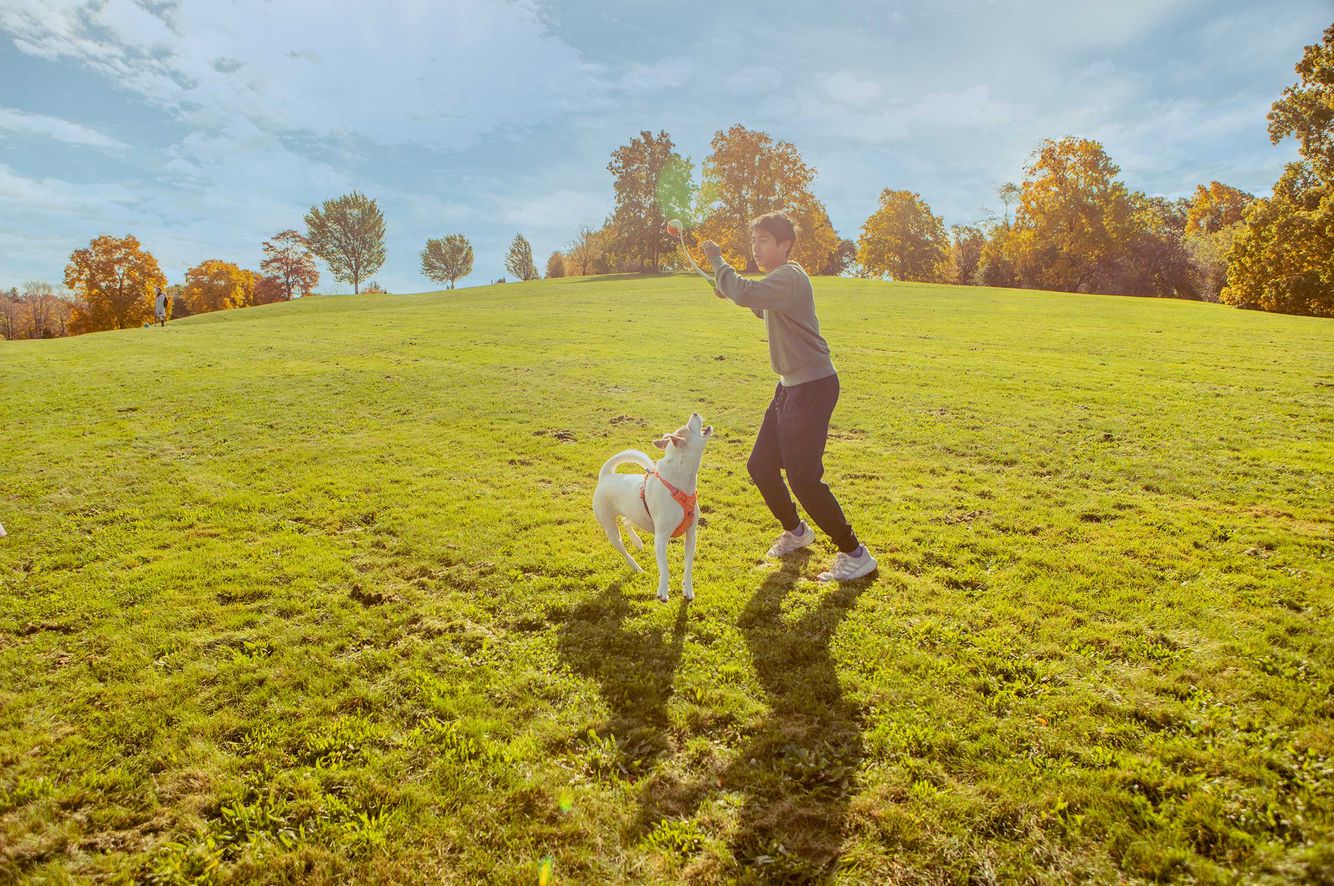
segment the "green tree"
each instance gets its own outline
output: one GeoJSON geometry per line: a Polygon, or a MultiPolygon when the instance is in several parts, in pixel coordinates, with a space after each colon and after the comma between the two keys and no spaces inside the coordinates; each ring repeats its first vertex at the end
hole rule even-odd
{"type": "Polygon", "coordinates": [[[943,278],[947,256],[948,243],[943,222],[916,192],[886,189],[881,192],[879,209],[864,223],[858,242],[857,261],[867,273],[878,276],[887,274],[896,280],[917,281],[937,281],[943,278]]]}
{"type": "Polygon", "coordinates": [[[305,217],[307,236],[312,251],[327,263],[335,278],[353,284],[355,293],[360,292],[360,283],[382,268],[386,258],[384,217],[374,199],[355,192],[323,203],[322,207],[312,207],[305,217]]]}
{"type": "Polygon", "coordinates": [[[673,142],[666,131],[659,131],[656,136],[645,129],[627,145],[618,148],[613,152],[607,168],[614,176],[615,208],[607,224],[614,233],[613,250],[635,264],[641,272],[659,272],[663,255],[670,255],[676,239],[665,230],[669,218],[687,217],[693,200],[692,163],[675,152],[673,142]]]}
{"type": "Polygon", "coordinates": [[[448,282],[448,289],[455,289],[455,281],[472,273],[474,262],[474,254],[472,246],[463,234],[451,234],[442,238],[428,239],[421,255],[421,270],[426,277],[437,282],[448,282]]]}
{"type": "Polygon", "coordinates": [[[506,256],[505,265],[507,270],[515,277],[524,281],[539,279],[539,275],[534,262],[530,243],[520,234],[516,235],[506,256]]]}

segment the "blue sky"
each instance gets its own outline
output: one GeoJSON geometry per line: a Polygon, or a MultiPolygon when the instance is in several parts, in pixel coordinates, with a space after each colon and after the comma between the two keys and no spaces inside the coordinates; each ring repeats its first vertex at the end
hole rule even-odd
{"type": "Polygon", "coordinates": [[[388,222],[388,261],[375,278],[395,292],[435,289],[418,271],[424,240],[461,231],[475,244],[476,270],[459,285],[479,285],[504,274],[503,255],[516,232],[529,237],[539,262],[569,241],[580,223],[598,225],[614,205],[608,155],[643,129],[666,129],[698,170],[715,132],[740,123],[793,143],[818,173],[814,186],[840,235],[854,239],[884,187],[918,190],[947,224],[972,223],[996,208],[995,186],[1021,177],[1026,157],[1043,138],[1072,134],[1102,140],[1129,187],[1173,198],[1213,179],[1266,194],[1296,148],[1269,144],[1264,114],[1294,76],[1293,64],[1334,18],[1334,0],[1272,0],[1260,3],[1177,0],[816,3],[779,0],[717,6],[690,2],[430,0],[319,3],[302,0],[0,0],[0,286],[61,278],[70,253],[101,233],[136,234],[176,283],[193,263],[216,257],[257,269],[263,239],[301,222],[308,207],[355,188],[378,199],[388,222]]]}

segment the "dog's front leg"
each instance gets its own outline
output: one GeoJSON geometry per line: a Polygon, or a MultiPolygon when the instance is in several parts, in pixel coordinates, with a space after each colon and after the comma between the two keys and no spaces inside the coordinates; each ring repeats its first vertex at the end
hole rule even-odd
{"type": "Polygon", "coordinates": [[[667,602],[669,598],[668,590],[669,582],[667,553],[670,536],[670,530],[666,531],[657,530],[655,534],[655,550],[659,573],[659,582],[657,592],[657,599],[662,602],[667,602]]]}
{"type": "Polygon", "coordinates": [[[692,601],[694,598],[692,572],[696,541],[696,531],[698,520],[698,511],[696,511],[695,519],[687,529],[685,536],[683,577],[683,592],[685,601],[692,601]]]}

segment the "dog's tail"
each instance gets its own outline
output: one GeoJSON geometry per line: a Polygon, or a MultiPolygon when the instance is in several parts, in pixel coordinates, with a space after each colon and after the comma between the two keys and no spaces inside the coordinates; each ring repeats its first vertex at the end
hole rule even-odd
{"type": "Polygon", "coordinates": [[[633,449],[626,449],[613,456],[604,463],[599,472],[599,479],[613,473],[618,465],[625,463],[632,463],[640,465],[647,471],[655,470],[655,464],[648,455],[641,451],[633,449]]]}

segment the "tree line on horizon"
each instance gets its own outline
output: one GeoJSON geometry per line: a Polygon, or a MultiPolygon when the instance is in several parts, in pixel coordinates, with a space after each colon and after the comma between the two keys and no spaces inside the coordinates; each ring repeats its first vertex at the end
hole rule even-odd
{"type": "MultiPolygon", "coordinates": [[[[749,220],[768,211],[785,210],[801,232],[791,257],[813,274],[1217,301],[1245,308],[1334,318],[1334,24],[1297,64],[1298,83],[1286,88],[1268,115],[1271,142],[1296,137],[1301,160],[1288,164],[1269,197],[1258,197],[1218,181],[1197,185],[1191,197],[1172,200],[1129,190],[1100,142],[1071,136],[1046,140],[1033,151],[1021,182],[1003,184],[995,193],[1004,209],[970,225],[946,226],[917,191],[885,188],[855,241],[839,236],[811,186],[817,174],[793,145],[739,124],[715,133],[696,187],[692,160],[677,153],[669,133],[645,131],[614,151],[606,169],[613,175],[615,207],[599,228],[583,223],[565,249],[548,255],[546,278],[619,272],[670,273],[686,270],[686,262],[665,223],[672,217],[688,221],[689,251],[702,264],[699,241],[713,239],[733,266],[757,272],[749,248],[749,220]]],[[[137,326],[152,320],[156,288],[169,294],[169,317],[280,302],[313,293],[320,281],[317,258],[356,293],[385,291],[371,279],[386,261],[385,219],[375,200],[356,191],[311,208],[304,216],[305,233],[287,229],[264,241],[259,272],[211,258],[187,270],[183,282],[171,286],[152,255],[133,237],[100,236],[72,254],[63,279],[67,294],[40,280],[0,292],[0,333],[7,339],[44,337],[137,326]]],[[[451,288],[474,269],[474,249],[465,235],[454,233],[427,240],[420,256],[422,275],[451,288]]],[[[505,257],[506,271],[519,281],[540,279],[529,240],[517,233],[505,257]]]]}

